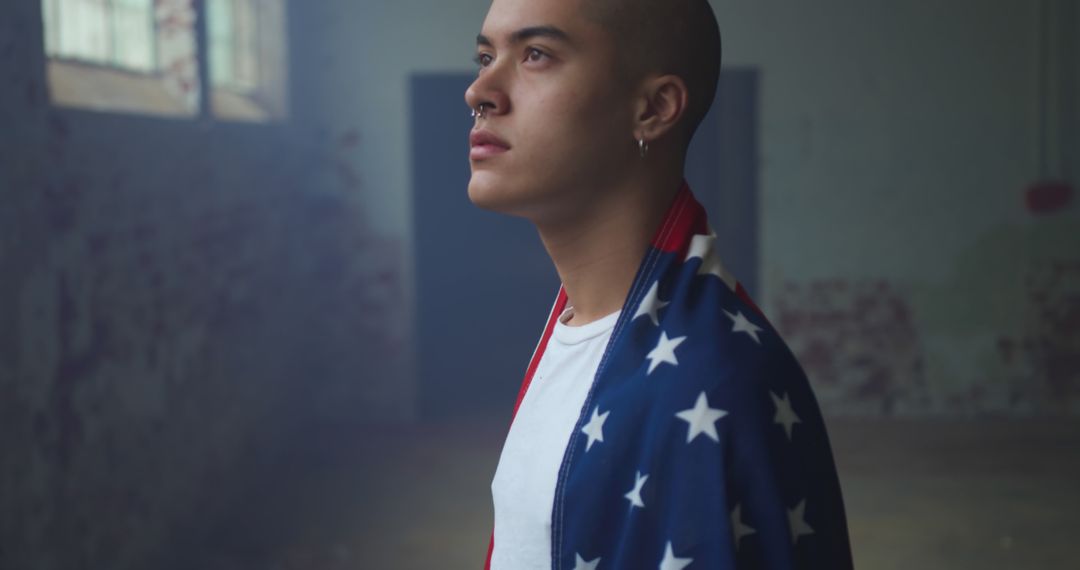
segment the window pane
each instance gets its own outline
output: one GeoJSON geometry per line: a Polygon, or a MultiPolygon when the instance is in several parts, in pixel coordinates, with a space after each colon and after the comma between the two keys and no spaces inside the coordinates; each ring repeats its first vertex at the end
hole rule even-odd
{"type": "Polygon", "coordinates": [[[258,53],[257,45],[258,37],[256,5],[254,0],[234,0],[234,16],[235,20],[233,44],[236,51],[234,58],[235,71],[234,80],[237,86],[254,87],[257,81],[258,53]]]}
{"type": "Polygon", "coordinates": [[[44,26],[45,46],[46,56],[52,56],[57,55],[58,49],[58,27],[56,19],[58,16],[58,10],[57,5],[59,0],[43,0],[42,5],[42,18],[44,26]]]}
{"type": "Polygon", "coordinates": [[[234,74],[233,65],[234,58],[233,39],[233,0],[208,0],[206,5],[207,9],[207,24],[208,28],[210,77],[212,85],[227,85],[232,83],[234,74]]]}
{"type": "Polygon", "coordinates": [[[214,116],[234,120],[264,122],[284,118],[287,113],[287,41],[285,35],[285,0],[207,0],[211,47],[215,55],[210,58],[211,94],[211,108],[214,116]]]}
{"type": "Polygon", "coordinates": [[[154,27],[151,0],[112,0],[113,10],[115,62],[119,66],[141,71],[153,71],[157,68],[154,44],[154,27]]]}
{"type": "Polygon", "coordinates": [[[58,40],[58,55],[91,61],[105,63],[109,61],[110,45],[108,34],[106,0],[61,0],[58,5],[60,11],[58,40]]]}

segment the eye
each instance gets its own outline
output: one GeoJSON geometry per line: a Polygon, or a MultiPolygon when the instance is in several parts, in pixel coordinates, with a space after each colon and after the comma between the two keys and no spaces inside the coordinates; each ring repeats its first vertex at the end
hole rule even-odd
{"type": "Polygon", "coordinates": [[[492,62],[493,58],[490,54],[486,53],[478,53],[473,59],[477,66],[481,67],[481,68],[489,66],[492,62]]]}
{"type": "Polygon", "coordinates": [[[537,48],[528,48],[526,55],[526,60],[532,62],[539,62],[549,57],[545,52],[537,48]]]}

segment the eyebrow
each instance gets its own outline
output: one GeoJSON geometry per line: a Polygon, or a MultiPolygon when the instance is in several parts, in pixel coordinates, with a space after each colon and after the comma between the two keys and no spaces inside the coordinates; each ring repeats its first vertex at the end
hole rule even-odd
{"type": "MultiPolygon", "coordinates": [[[[567,43],[572,43],[568,34],[564,31],[554,26],[546,25],[521,28],[510,35],[510,44],[518,44],[533,38],[539,37],[543,37],[567,43]]],[[[481,34],[477,35],[477,44],[485,46],[492,47],[493,43],[489,38],[481,34]]]]}

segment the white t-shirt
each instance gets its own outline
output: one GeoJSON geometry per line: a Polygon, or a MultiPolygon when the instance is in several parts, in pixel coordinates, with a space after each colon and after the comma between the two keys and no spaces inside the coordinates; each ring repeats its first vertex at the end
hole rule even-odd
{"type": "Polygon", "coordinates": [[[559,318],[508,433],[492,484],[494,511],[494,548],[491,559],[491,570],[549,570],[551,566],[551,520],[558,470],[620,311],[581,326],[570,326],[563,323],[573,315],[569,308],[559,318]]]}

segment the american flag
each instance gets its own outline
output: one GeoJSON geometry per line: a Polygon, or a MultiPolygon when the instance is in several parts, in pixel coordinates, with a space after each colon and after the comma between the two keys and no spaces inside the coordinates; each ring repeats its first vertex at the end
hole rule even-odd
{"type": "MultiPolygon", "coordinates": [[[[552,563],[554,570],[679,569],[852,569],[852,563],[842,496],[823,419],[807,378],[791,352],[743,289],[721,265],[705,213],[684,182],[639,269],[564,454],[552,509],[552,563]]],[[[557,320],[568,302],[561,288],[543,334],[528,369],[515,406],[516,414],[557,320]]]]}

